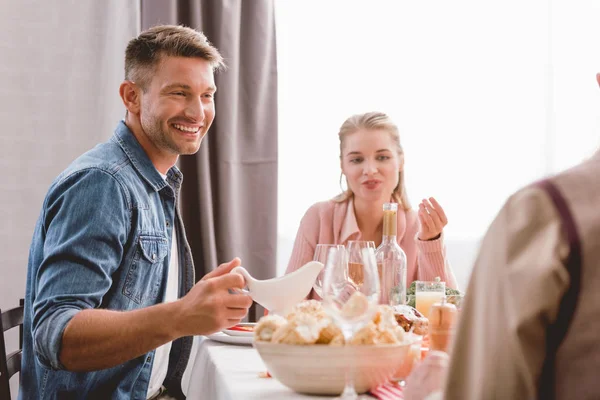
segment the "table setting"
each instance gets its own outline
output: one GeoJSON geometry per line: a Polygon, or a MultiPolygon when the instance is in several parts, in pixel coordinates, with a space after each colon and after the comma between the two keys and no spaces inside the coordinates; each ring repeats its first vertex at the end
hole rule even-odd
{"type": "Polygon", "coordinates": [[[213,334],[206,336],[210,339],[219,342],[229,344],[252,345],[253,341],[255,323],[242,323],[235,326],[213,334]]]}
{"type": "Polygon", "coordinates": [[[372,245],[355,246],[352,263],[347,249],[340,245],[329,245],[322,254],[299,269],[285,276],[261,281],[255,279],[241,266],[231,271],[244,276],[249,296],[270,311],[256,323],[243,323],[208,336],[194,338],[195,356],[185,380],[188,398],[212,398],[220,400],[247,399],[383,399],[388,400],[403,399],[411,382],[410,374],[423,364],[429,353],[434,354],[435,362],[443,364],[458,314],[455,303],[461,304],[463,293],[451,291],[447,301],[443,281],[415,282],[407,290],[399,291],[398,284],[406,286],[403,281],[382,285],[381,266],[372,245]],[[306,299],[312,289],[321,299],[306,299]]]}

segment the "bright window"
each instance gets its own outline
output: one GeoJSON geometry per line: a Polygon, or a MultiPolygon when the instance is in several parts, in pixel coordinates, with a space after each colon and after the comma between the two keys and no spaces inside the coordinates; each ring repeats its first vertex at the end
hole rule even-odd
{"type": "Polygon", "coordinates": [[[375,110],[387,112],[398,123],[406,156],[407,189],[414,205],[424,196],[436,196],[450,217],[446,233],[449,255],[461,283],[466,283],[477,243],[508,195],[529,182],[573,164],[592,153],[599,142],[600,91],[595,84],[595,73],[600,70],[600,5],[595,1],[574,1],[510,0],[498,2],[472,0],[416,2],[412,1],[276,0],[279,77],[279,232],[278,267],[280,274],[285,269],[300,219],[310,205],[339,193],[339,146],[337,136],[339,126],[351,114],[375,110]]]}

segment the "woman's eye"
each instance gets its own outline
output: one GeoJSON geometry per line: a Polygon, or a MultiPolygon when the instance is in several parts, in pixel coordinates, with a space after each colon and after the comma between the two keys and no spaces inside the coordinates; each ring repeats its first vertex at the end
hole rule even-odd
{"type": "Polygon", "coordinates": [[[355,159],[351,159],[350,162],[354,164],[357,164],[361,162],[363,160],[360,158],[353,158],[355,159]]]}
{"type": "Polygon", "coordinates": [[[391,158],[388,156],[379,156],[378,159],[380,161],[385,161],[391,158]]]}

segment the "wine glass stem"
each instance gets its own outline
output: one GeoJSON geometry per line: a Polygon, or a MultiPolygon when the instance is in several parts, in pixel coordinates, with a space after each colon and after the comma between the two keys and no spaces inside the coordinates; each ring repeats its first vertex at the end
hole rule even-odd
{"type": "Polygon", "coordinates": [[[352,371],[352,366],[348,365],[345,372],[346,380],[344,390],[340,397],[340,398],[344,400],[357,399],[357,394],[354,387],[354,381],[352,371]]]}
{"type": "MultiPolygon", "coordinates": [[[[350,361],[347,364],[345,368],[345,385],[344,390],[339,399],[348,400],[353,399],[357,399],[358,396],[355,390],[354,381],[354,363],[350,361]]],[[[352,329],[347,328],[342,330],[345,340],[346,345],[345,346],[346,351],[349,355],[348,359],[351,360],[353,359],[353,346],[349,345],[349,343],[353,335],[352,329]]]]}

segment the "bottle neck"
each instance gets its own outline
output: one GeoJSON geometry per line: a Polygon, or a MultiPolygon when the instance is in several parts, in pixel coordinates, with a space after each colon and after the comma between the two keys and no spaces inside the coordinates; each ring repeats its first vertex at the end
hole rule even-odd
{"type": "Polygon", "coordinates": [[[395,240],[397,233],[397,212],[394,210],[384,210],[383,219],[383,229],[382,236],[383,236],[382,240],[384,241],[393,239],[395,240]]]}
{"type": "Polygon", "coordinates": [[[397,239],[397,235],[383,235],[382,238],[382,245],[392,243],[396,243],[397,239]]]}

